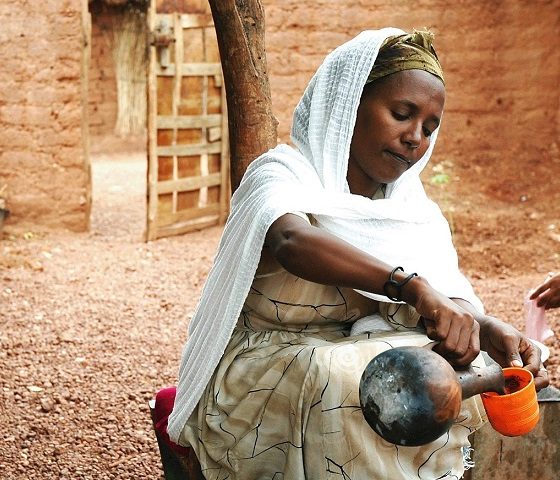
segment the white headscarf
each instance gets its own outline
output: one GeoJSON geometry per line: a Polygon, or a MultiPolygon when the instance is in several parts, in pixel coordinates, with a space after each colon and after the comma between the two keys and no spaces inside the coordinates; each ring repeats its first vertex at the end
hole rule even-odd
{"type": "MultiPolygon", "coordinates": [[[[395,182],[387,186],[386,198],[373,201],[364,197],[350,194],[346,178],[350,145],[362,90],[381,45],[387,37],[404,33],[400,29],[387,28],[377,31],[365,31],[329,54],[309,84],[294,113],[292,139],[298,150],[280,144],[251,163],[232,199],[230,216],[224,230],[213,268],[210,272],[198,306],[189,326],[189,338],[183,351],[174,409],[169,419],[168,430],[171,439],[176,442],[186,422],[198,402],[228,343],[255,274],[268,227],[279,217],[290,212],[305,212],[313,215],[319,226],[391,265],[404,267],[406,272],[415,272],[427,278],[432,286],[446,295],[466,299],[478,308],[483,309],[469,283],[460,272],[448,225],[439,208],[428,199],[418,176],[429,160],[438,132],[433,133],[430,147],[424,156],[395,182]]],[[[359,292],[372,298],[389,302],[385,296],[359,292]]]]}

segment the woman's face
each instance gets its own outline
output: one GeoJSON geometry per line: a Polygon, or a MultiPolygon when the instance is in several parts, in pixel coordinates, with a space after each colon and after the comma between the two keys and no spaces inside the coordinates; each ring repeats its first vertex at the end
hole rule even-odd
{"type": "Polygon", "coordinates": [[[429,147],[431,135],[439,125],[445,101],[445,89],[443,83],[435,76],[422,70],[405,70],[382,78],[365,87],[358,110],[356,122],[350,147],[347,178],[351,193],[371,197],[380,185],[395,181],[422,157],[429,147]]]}

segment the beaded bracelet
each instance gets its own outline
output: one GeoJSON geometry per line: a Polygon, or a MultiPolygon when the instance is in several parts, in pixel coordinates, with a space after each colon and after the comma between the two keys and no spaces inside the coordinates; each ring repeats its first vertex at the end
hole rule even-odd
{"type": "Polygon", "coordinates": [[[413,273],[409,275],[404,279],[400,283],[393,278],[395,273],[398,271],[402,271],[404,274],[404,268],[398,266],[393,269],[389,275],[389,279],[385,282],[383,286],[383,290],[386,296],[390,299],[394,301],[401,301],[401,297],[402,287],[404,286],[411,280],[419,274],[413,273]],[[397,293],[394,296],[389,293],[389,288],[395,289],[397,293]]]}

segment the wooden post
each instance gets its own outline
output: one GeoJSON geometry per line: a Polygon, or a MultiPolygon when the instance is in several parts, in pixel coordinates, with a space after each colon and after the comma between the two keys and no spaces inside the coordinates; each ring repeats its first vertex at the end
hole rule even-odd
{"type": "Polygon", "coordinates": [[[264,11],[260,0],[209,0],[216,30],[227,96],[230,148],[232,193],[237,188],[249,163],[261,154],[277,145],[277,121],[272,112],[270,89],[266,69],[266,60],[264,34],[264,11]]]}

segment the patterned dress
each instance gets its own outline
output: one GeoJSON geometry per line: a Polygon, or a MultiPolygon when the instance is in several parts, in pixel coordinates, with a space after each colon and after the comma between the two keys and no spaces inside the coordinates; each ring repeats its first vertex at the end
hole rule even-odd
{"type": "Polygon", "coordinates": [[[464,469],[462,448],[469,445],[467,436],[482,425],[486,418],[478,397],[464,401],[459,418],[449,432],[430,444],[419,447],[403,447],[387,443],[372,430],[364,419],[359,405],[358,386],[364,368],[373,357],[392,347],[407,345],[423,346],[431,341],[416,325],[418,314],[406,305],[379,304],[348,289],[325,286],[304,280],[289,273],[267,254],[265,248],[249,294],[229,344],[197,407],[182,432],[180,443],[194,447],[206,479],[273,480],[334,479],[357,480],[442,479],[461,478],[464,469]],[[392,331],[349,336],[350,327],[356,320],[379,310],[392,327],[392,331]]]}

